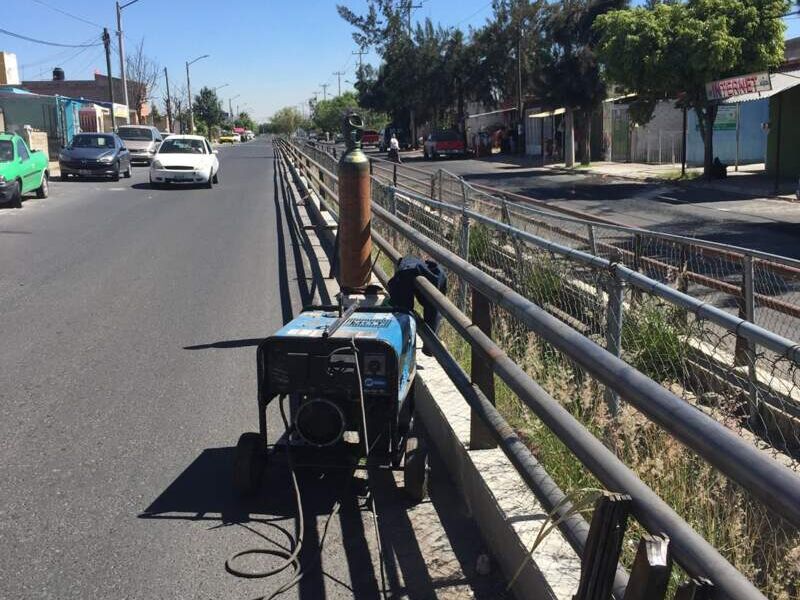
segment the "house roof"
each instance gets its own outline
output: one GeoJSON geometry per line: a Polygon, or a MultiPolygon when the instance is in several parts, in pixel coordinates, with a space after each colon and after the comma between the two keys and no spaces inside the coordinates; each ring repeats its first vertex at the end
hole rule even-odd
{"type": "Polygon", "coordinates": [[[770,79],[772,90],[761,92],[753,92],[724,99],[719,103],[724,104],[735,104],[767,98],[783,92],[800,84],[800,70],[793,70],[793,71],[770,73],[770,79]]]}

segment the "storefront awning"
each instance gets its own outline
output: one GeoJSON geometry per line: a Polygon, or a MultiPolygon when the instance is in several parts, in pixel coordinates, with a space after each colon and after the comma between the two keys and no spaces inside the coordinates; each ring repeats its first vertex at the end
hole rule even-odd
{"type": "Polygon", "coordinates": [[[755,92],[739,95],[724,99],[719,103],[729,105],[768,98],[775,95],[783,92],[800,84],[800,70],[794,70],[794,71],[771,73],[770,78],[772,89],[768,91],[759,92],[755,92]]]}
{"type": "Polygon", "coordinates": [[[565,113],[565,108],[559,108],[552,111],[546,111],[534,114],[528,115],[528,118],[542,118],[560,115],[565,113]]]}

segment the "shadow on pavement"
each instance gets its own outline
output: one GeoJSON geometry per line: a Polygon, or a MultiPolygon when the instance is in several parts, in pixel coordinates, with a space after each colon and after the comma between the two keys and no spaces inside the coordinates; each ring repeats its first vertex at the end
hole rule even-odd
{"type": "MultiPolygon", "coordinates": [[[[411,507],[391,472],[379,471],[369,477],[377,511],[388,597],[433,598],[455,586],[470,586],[472,598],[489,600],[505,597],[502,581],[497,576],[481,577],[475,573],[476,560],[484,545],[441,465],[434,462],[430,499],[415,507],[411,507]],[[423,511],[413,526],[408,511],[423,511]],[[425,522],[441,521],[428,532],[425,522]],[[455,554],[449,561],[443,554],[455,554]]],[[[378,568],[371,515],[363,479],[351,476],[350,469],[323,470],[302,468],[296,469],[305,523],[303,546],[299,557],[304,575],[297,587],[299,599],[314,600],[327,598],[324,578],[345,587],[354,599],[379,598],[382,578],[378,568]],[[326,572],[325,564],[332,565],[337,559],[346,562],[350,582],[343,582],[326,572]]],[[[239,498],[229,485],[235,447],[206,448],[185,470],[138,515],[140,519],[202,521],[217,524],[210,529],[229,526],[243,527],[252,533],[252,543],[244,546],[291,549],[299,530],[295,495],[286,461],[277,455],[265,470],[260,491],[250,499],[239,498]]],[[[263,580],[266,588],[286,580],[286,576],[263,580]]]]}

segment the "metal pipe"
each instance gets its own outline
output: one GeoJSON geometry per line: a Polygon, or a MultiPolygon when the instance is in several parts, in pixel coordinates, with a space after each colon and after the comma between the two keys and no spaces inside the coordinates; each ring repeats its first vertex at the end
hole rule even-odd
{"type": "Polygon", "coordinates": [[[361,126],[360,118],[355,115],[350,115],[345,118],[344,134],[348,145],[338,164],[339,234],[339,286],[345,293],[362,292],[369,283],[371,270],[371,181],[369,173],[369,162],[360,145],[350,133],[361,126]]]}
{"type": "Polygon", "coordinates": [[[748,490],[764,504],[796,526],[800,526],[800,477],[765,454],[747,443],[720,424],[610,353],[511,289],[449,251],[432,242],[376,204],[374,214],[396,229],[406,238],[444,266],[456,272],[471,285],[526,324],[532,331],[563,352],[602,383],[612,388],[651,420],[722,472],[748,490]]]}

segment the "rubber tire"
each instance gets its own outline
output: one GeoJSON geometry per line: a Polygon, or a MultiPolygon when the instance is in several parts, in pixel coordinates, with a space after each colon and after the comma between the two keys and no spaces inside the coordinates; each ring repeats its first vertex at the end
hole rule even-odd
{"type": "Polygon", "coordinates": [[[235,452],[232,473],[232,482],[235,492],[239,495],[245,497],[251,496],[258,491],[266,462],[265,444],[259,433],[247,432],[240,435],[235,452]]]}
{"type": "Polygon", "coordinates": [[[429,478],[428,455],[427,448],[424,441],[420,436],[417,428],[412,424],[408,437],[406,438],[405,459],[403,474],[404,480],[404,492],[415,505],[427,498],[429,478]]]}
{"type": "Polygon", "coordinates": [[[208,180],[205,184],[205,186],[207,189],[211,189],[213,186],[213,177],[210,176],[208,180]]]}
{"type": "Polygon", "coordinates": [[[219,179],[218,172],[216,172],[213,177],[212,180],[214,184],[219,184],[219,179]]]}
{"type": "Polygon", "coordinates": [[[120,166],[121,165],[117,164],[115,173],[111,175],[111,181],[115,181],[113,182],[119,181],[120,177],[120,166]]]}
{"type": "Polygon", "coordinates": [[[47,198],[49,194],[49,184],[48,180],[49,178],[46,172],[43,175],[42,182],[40,186],[36,191],[37,198],[42,199],[47,198]]]}
{"type": "Polygon", "coordinates": [[[123,174],[124,178],[131,178],[132,174],[132,168],[130,164],[130,162],[127,169],[123,174]]]}
{"type": "Polygon", "coordinates": [[[16,192],[12,194],[11,199],[9,204],[13,208],[22,209],[22,198],[21,187],[19,181],[16,181],[16,192]]]}

